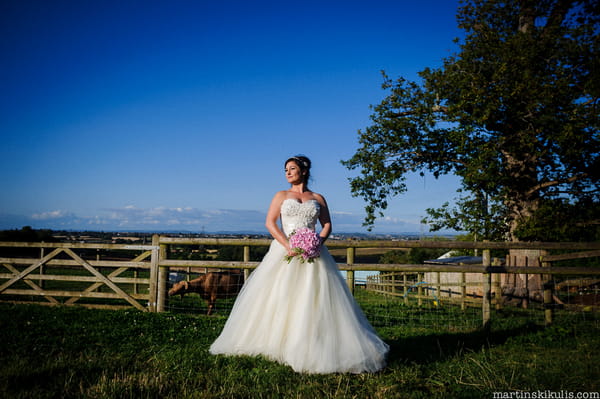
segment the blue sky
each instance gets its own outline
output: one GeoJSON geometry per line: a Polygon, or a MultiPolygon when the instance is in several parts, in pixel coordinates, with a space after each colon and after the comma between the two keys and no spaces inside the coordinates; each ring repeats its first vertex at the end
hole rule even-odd
{"type": "MultiPolygon", "coordinates": [[[[287,188],[282,162],[293,154],[306,154],[313,162],[311,189],[325,195],[333,214],[334,232],[363,232],[364,202],[350,195],[348,178],[354,175],[339,163],[353,155],[358,145],[358,130],[369,126],[370,107],[385,98],[380,71],[385,70],[389,76],[416,79],[418,70],[437,66],[456,49],[453,39],[461,34],[455,22],[458,0],[382,1],[153,1],[112,1],[11,0],[0,2],[0,91],[1,176],[0,229],[30,225],[36,228],[101,230],[192,231],[246,230],[264,232],[264,216],[274,192],[287,188]]],[[[426,209],[454,199],[458,181],[454,176],[442,178],[412,176],[408,183],[409,192],[392,200],[385,218],[377,221],[373,232],[412,232],[424,229],[418,223],[426,209]]]]}

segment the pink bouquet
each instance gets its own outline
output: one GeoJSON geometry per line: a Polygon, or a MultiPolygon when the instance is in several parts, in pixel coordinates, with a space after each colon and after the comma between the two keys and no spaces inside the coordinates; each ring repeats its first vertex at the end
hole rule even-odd
{"type": "Polygon", "coordinates": [[[285,258],[289,263],[294,257],[298,256],[298,257],[302,263],[306,262],[312,263],[315,258],[319,257],[322,242],[320,236],[314,231],[308,228],[300,228],[292,233],[289,239],[290,246],[295,254],[294,256],[286,255],[285,258]]]}

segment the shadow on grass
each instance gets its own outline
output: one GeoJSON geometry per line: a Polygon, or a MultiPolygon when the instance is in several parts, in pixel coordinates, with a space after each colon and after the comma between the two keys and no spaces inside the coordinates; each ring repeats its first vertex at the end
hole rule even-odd
{"type": "Polygon", "coordinates": [[[467,352],[476,352],[482,349],[502,345],[510,338],[531,334],[544,329],[544,327],[533,323],[528,323],[522,326],[507,329],[488,331],[482,329],[471,332],[461,333],[444,333],[410,336],[396,340],[386,341],[390,346],[390,352],[388,356],[388,364],[401,363],[426,364],[441,361],[459,356],[467,352]]]}

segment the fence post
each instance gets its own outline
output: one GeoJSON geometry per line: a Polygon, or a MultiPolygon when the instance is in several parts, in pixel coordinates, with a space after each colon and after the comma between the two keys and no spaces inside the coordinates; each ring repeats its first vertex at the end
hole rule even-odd
{"type": "MultiPolygon", "coordinates": [[[[543,304],[545,320],[545,324],[549,325],[553,323],[553,304],[552,275],[548,274],[542,275],[543,295],[543,304]]],[[[550,267],[552,263],[548,262],[544,262],[542,256],[542,261],[541,263],[542,267],[550,267]]]]}
{"type": "MultiPolygon", "coordinates": [[[[491,311],[491,273],[487,272],[483,274],[482,312],[483,325],[484,329],[488,329],[490,327],[491,311]]],[[[491,257],[489,249],[484,249],[482,255],[482,262],[484,267],[491,267],[491,257]]]]}
{"type": "MultiPolygon", "coordinates": [[[[348,289],[349,287],[351,293],[354,295],[355,287],[355,277],[354,270],[349,270],[345,273],[347,273],[347,281],[348,289]]],[[[353,247],[348,247],[347,250],[347,264],[350,265],[354,264],[355,254],[355,248],[353,247]]]]}
{"type": "MultiPolygon", "coordinates": [[[[159,267],[158,270],[157,296],[157,303],[156,312],[164,312],[167,299],[167,284],[169,269],[165,267],[159,267]]],[[[168,250],[169,246],[165,244],[160,244],[160,251],[159,260],[167,259],[168,255],[168,250]]]]}
{"type": "MultiPolygon", "coordinates": [[[[492,292],[494,299],[495,305],[495,309],[498,310],[502,309],[502,299],[501,278],[501,274],[495,273],[492,277],[492,292]]],[[[498,258],[492,258],[492,266],[501,266],[501,260],[498,258]]]]}
{"type": "Polygon", "coordinates": [[[159,237],[156,233],[152,237],[152,245],[153,247],[151,255],[150,270],[149,297],[148,307],[150,312],[156,312],[157,306],[157,300],[158,272],[158,268],[160,252],[158,248],[159,244],[159,237]]]}
{"type": "Polygon", "coordinates": [[[461,310],[466,310],[466,288],[467,290],[466,283],[466,276],[464,272],[460,272],[460,279],[461,299],[461,310]]]}
{"type": "Polygon", "coordinates": [[[421,307],[423,303],[423,287],[422,283],[424,279],[424,274],[419,272],[418,274],[417,272],[417,284],[418,284],[417,288],[418,306],[421,307]]]}
{"type": "Polygon", "coordinates": [[[139,294],[139,287],[137,281],[139,277],[139,273],[138,269],[134,269],[133,274],[135,281],[133,284],[133,293],[135,294],[139,294]]]}
{"type": "MultiPolygon", "coordinates": [[[[41,264],[43,265],[40,265],[39,270],[40,279],[38,284],[43,290],[45,287],[45,280],[42,278],[44,274],[45,264],[41,264]]],[[[40,259],[43,259],[45,255],[45,250],[42,246],[40,249],[40,259]]],[[[45,241],[42,241],[42,245],[44,242],[45,241]]]]}
{"type": "Polygon", "coordinates": [[[408,305],[409,301],[408,294],[408,290],[409,286],[408,285],[408,277],[406,273],[407,272],[403,272],[403,296],[404,304],[407,305],[408,305]]]}
{"type": "MultiPolygon", "coordinates": [[[[243,248],[243,261],[245,262],[249,262],[250,260],[250,246],[246,245],[243,248]]],[[[249,269],[245,268],[244,271],[244,281],[247,281],[248,277],[249,277],[250,271],[249,269]]]]}

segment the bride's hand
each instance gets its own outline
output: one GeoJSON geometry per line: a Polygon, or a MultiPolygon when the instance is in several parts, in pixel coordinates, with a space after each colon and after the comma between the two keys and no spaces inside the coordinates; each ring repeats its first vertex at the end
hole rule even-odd
{"type": "Polygon", "coordinates": [[[285,247],[287,251],[288,256],[289,256],[293,257],[297,255],[297,254],[293,249],[288,241],[286,246],[285,247]]]}

